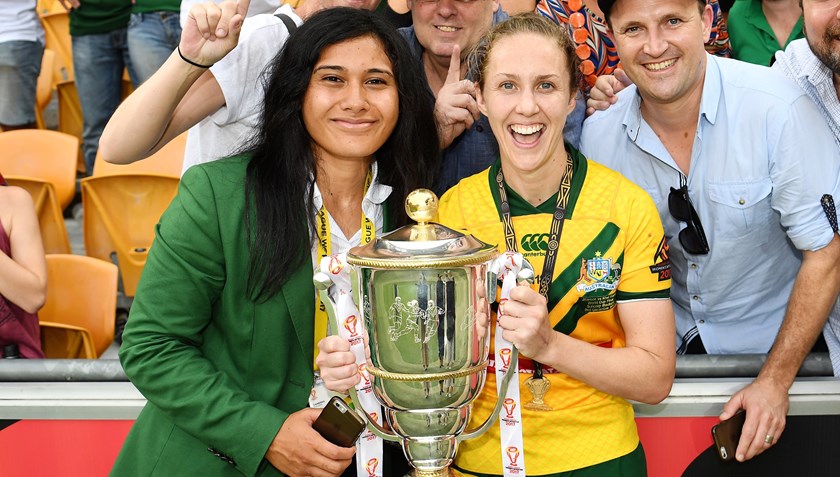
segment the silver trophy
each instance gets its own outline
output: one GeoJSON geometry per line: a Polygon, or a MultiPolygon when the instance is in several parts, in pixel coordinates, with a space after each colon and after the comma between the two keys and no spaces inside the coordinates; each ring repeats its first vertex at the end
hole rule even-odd
{"type": "MultiPolygon", "coordinates": [[[[407,214],[418,224],[404,227],[366,245],[352,249],[348,254],[354,299],[360,309],[370,349],[369,373],[375,377],[373,388],[376,398],[384,407],[390,431],[363,413],[369,430],[385,440],[400,442],[416,477],[447,477],[459,442],[480,436],[496,421],[504,400],[499,399],[491,415],[477,428],[467,429],[472,403],[484,386],[487,371],[490,335],[489,304],[495,300],[497,278],[488,265],[499,255],[496,247],[431,222],[436,215],[438,198],[430,191],[421,189],[411,193],[406,200],[407,214]]],[[[332,283],[328,275],[318,272],[313,279],[329,315],[333,332],[339,328],[328,290],[332,283]]],[[[533,281],[533,270],[527,262],[517,279],[533,281]]],[[[504,396],[513,373],[509,369],[502,381],[500,396],[504,396]]],[[[363,409],[354,388],[349,392],[357,409],[363,409]]],[[[519,352],[514,348],[510,361],[515,363],[519,352]]]]}

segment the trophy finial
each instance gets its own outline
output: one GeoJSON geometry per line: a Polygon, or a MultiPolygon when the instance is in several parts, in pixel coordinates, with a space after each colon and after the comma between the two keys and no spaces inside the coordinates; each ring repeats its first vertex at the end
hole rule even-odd
{"type": "Polygon", "coordinates": [[[432,221],[436,217],[438,208],[438,198],[432,190],[424,189],[417,189],[408,194],[405,200],[405,209],[408,216],[413,220],[422,225],[432,221]]]}

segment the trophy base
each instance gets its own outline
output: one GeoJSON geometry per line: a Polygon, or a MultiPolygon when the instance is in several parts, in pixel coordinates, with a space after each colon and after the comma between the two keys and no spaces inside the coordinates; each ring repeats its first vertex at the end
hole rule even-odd
{"type": "Polygon", "coordinates": [[[426,471],[415,469],[404,477],[455,477],[448,467],[444,469],[430,471],[426,471]]]}

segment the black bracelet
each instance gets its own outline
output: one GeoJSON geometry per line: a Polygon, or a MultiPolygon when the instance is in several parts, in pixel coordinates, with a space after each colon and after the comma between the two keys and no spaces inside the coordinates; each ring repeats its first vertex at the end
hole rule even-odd
{"type": "Polygon", "coordinates": [[[199,64],[188,59],[182,54],[180,50],[180,46],[176,47],[176,48],[182,60],[189,64],[194,66],[197,67],[207,69],[214,65],[205,65],[199,64]]]}

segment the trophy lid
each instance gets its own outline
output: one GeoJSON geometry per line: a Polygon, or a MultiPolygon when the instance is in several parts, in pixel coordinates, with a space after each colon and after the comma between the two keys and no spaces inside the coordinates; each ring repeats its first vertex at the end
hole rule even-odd
{"type": "Polygon", "coordinates": [[[487,244],[470,235],[466,235],[431,221],[437,215],[438,197],[429,189],[418,189],[413,191],[406,197],[405,204],[407,215],[418,224],[405,226],[362,246],[355,247],[347,253],[348,264],[365,267],[395,269],[443,268],[466,266],[485,262],[495,257],[498,253],[496,246],[487,244]]]}

